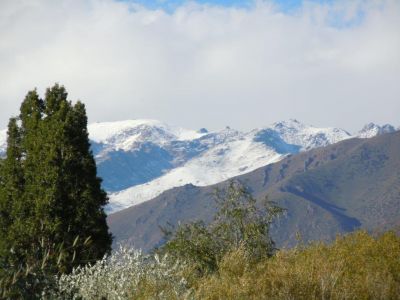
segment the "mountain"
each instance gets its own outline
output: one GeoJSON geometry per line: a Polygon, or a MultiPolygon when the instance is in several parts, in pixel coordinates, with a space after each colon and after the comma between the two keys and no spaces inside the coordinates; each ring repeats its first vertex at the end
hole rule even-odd
{"type": "Polygon", "coordinates": [[[187,134],[178,140],[167,130],[161,131],[157,129],[157,135],[151,133],[150,138],[138,139],[135,134],[132,142],[124,142],[132,133],[130,128],[127,134],[116,134],[124,137],[122,145],[113,141],[120,139],[113,137],[109,146],[105,147],[101,144],[103,139],[95,137],[90,126],[91,138],[97,142],[97,158],[100,174],[109,183],[108,178],[113,177],[118,185],[113,186],[107,189],[113,192],[124,185],[129,187],[110,194],[109,213],[152,199],[166,190],[187,184],[193,184],[197,186],[205,186],[217,183],[232,177],[249,172],[263,166],[280,160],[287,155],[313,148],[325,146],[349,138],[350,134],[343,130],[335,128],[318,128],[305,125],[296,120],[273,123],[271,126],[253,130],[245,133],[227,127],[221,131],[209,133],[208,132],[187,134]],[[151,163],[148,165],[137,165],[128,167],[133,161],[151,163]],[[127,170],[123,180],[118,172],[127,170]],[[116,161],[122,161],[114,170],[116,161]],[[138,176],[142,182],[131,176],[138,176]],[[114,176],[109,176],[115,169],[114,176]],[[153,139],[154,135],[158,137],[153,139]]]}
{"type": "Polygon", "coordinates": [[[103,187],[109,192],[119,191],[132,186],[148,182],[162,175],[169,170],[174,168],[186,161],[193,155],[195,155],[196,149],[192,147],[192,154],[186,146],[193,140],[202,136],[204,134],[193,131],[172,127],[155,120],[130,120],[117,122],[95,123],[88,126],[89,133],[100,176],[104,179],[103,187]]]}
{"type": "MultiPolygon", "coordinates": [[[[200,186],[212,185],[232,177],[247,173],[265,165],[279,161],[288,155],[308,150],[313,148],[326,146],[351,137],[349,133],[341,129],[333,128],[319,128],[303,124],[296,120],[291,120],[275,123],[269,126],[245,132],[241,132],[228,127],[216,132],[209,132],[203,128],[197,131],[174,127],[155,120],[127,120],[129,121],[107,122],[90,124],[88,128],[93,150],[96,160],[99,174],[103,179],[103,186],[110,195],[110,203],[107,208],[107,212],[114,212],[151,199],[172,188],[189,184],[200,186]]],[[[358,135],[363,137],[372,136],[388,130],[388,125],[382,126],[369,124],[358,135]]],[[[5,131],[0,131],[0,156],[5,156],[5,131]]]]}
{"type": "MultiPolygon", "coordinates": [[[[251,172],[234,178],[246,185],[257,199],[261,199],[268,195],[270,200],[274,200],[287,209],[287,213],[274,224],[273,235],[280,247],[290,246],[296,243],[296,232],[300,233],[304,242],[312,240],[330,240],[338,233],[348,232],[358,228],[365,228],[369,230],[383,230],[400,225],[400,131],[381,135],[368,139],[354,138],[323,147],[314,149],[294,155],[288,155],[280,161],[257,169],[251,172]]],[[[136,247],[148,250],[163,242],[159,226],[192,220],[200,220],[210,221],[215,211],[213,195],[215,188],[223,189],[226,185],[226,181],[212,186],[200,187],[189,184],[166,191],[154,199],[109,215],[108,222],[111,230],[116,238],[115,242],[131,243],[136,247]]]]}
{"type": "Polygon", "coordinates": [[[388,124],[386,124],[382,126],[380,126],[374,123],[368,123],[370,124],[366,124],[358,133],[357,136],[361,138],[370,138],[381,134],[395,132],[396,130],[392,125],[388,124]]]}

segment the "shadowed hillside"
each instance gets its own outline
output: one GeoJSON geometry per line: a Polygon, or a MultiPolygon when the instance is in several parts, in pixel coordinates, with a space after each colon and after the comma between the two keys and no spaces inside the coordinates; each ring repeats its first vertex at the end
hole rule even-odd
{"type": "MultiPolygon", "coordinates": [[[[369,230],[383,230],[399,225],[400,207],[400,132],[395,132],[368,139],[352,139],[322,148],[316,149],[293,156],[289,156],[277,163],[260,168],[252,172],[235,178],[247,186],[256,198],[260,199],[268,195],[270,200],[274,200],[287,209],[287,213],[275,224],[273,235],[279,247],[290,246],[296,242],[296,233],[299,232],[304,240],[330,240],[338,233],[348,232],[358,228],[365,228],[369,230]]],[[[215,188],[223,188],[228,183],[224,182],[213,186],[199,187],[188,185],[167,191],[154,199],[111,215],[107,218],[110,228],[116,238],[115,242],[128,242],[136,247],[148,250],[162,242],[162,234],[159,228],[169,222],[173,224],[190,220],[211,220],[215,210],[213,195],[215,188]]]]}

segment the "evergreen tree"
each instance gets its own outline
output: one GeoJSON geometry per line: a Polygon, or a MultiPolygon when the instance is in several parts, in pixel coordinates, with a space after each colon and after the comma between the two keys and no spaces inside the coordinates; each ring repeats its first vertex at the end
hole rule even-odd
{"type": "Polygon", "coordinates": [[[14,222],[14,218],[18,215],[15,210],[19,207],[18,203],[13,203],[13,199],[21,199],[24,184],[24,180],[22,170],[22,166],[21,137],[16,118],[11,118],[8,127],[8,135],[7,142],[8,146],[7,151],[7,157],[10,158],[3,161],[2,160],[0,172],[0,255],[4,256],[6,252],[5,250],[9,240],[11,237],[11,229],[14,222]]]}
{"type": "Polygon", "coordinates": [[[19,268],[43,260],[51,273],[69,272],[73,267],[97,260],[110,251],[112,239],[107,227],[104,207],[109,199],[101,186],[101,179],[97,177],[96,165],[90,147],[87,129],[87,118],[84,104],[77,102],[74,106],[67,98],[67,93],[64,87],[57,84],[47,90],[43,101],[35,90],[28,93],[21,106],[19,118],[11,118],[9,125],[7,156],[0,169],[0,240],[0,262],[10,268],[19,268]]]}

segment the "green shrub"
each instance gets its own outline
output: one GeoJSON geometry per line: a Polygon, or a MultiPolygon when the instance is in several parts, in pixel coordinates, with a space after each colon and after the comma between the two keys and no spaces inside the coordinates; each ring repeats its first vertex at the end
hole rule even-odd
{"type": "Polygon", "coordinates": [[[270,227],[275,217],[282,213],[283,209],[275,205],[266,199],[260,207],[256,200],[241,184],[231,181],[228,187],[225,191],[217,191],[216,197],[217,211],[213,222],[209,224],[200,221],[181,225],[175,230],[173,228],[168,230],[164,229],[168,241],[161,248],[157,250],[158,253],[167,254],[177,259],[185,261],[195,266],[199,276],[217,271],[219,262],[226,253],[240,247],[254,260],[258,260],[263,258],[272,256],[275,250],[275,245],[270,235],[270,227]]]}

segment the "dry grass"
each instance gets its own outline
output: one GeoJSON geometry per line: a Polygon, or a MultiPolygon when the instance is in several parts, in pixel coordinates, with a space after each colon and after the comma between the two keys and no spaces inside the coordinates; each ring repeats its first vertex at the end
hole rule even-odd
{"type": "Polygon", "coordinates": [[[61,278],[59,284],[62,294],[72,296],[60,299],[219,299],[374,299],[400,299],[400,237],[393,232],[388,232],[373,236],[364,231],[359,231],[345,236],[338,236],[336,240],[329,244],[319,242],[289,250],[281,250],[269,258],[255,259],[245,247],[229,252],[218,262],[216,271],[205,274],[197,272],[198,268],[195,262],[178,263],[172,259],[146,256],[129,249],[121,253],[120,258],[117,252],[111,257],[96,264],[61,278]]]}
{"type": "Polygon", "coordinates": [[[364,231],[359,231],[343,237],[338,237],[332,244],[316,243],[290,250],[281,250],[273,258],[252,264],[241,249],[226,255],[220,264],[218,273],[209,277],[202,279],[195,288],[197,299],[400,299],[400,238],[392,232],[385,233],[377,237],[373,237],[364,231]]]}

